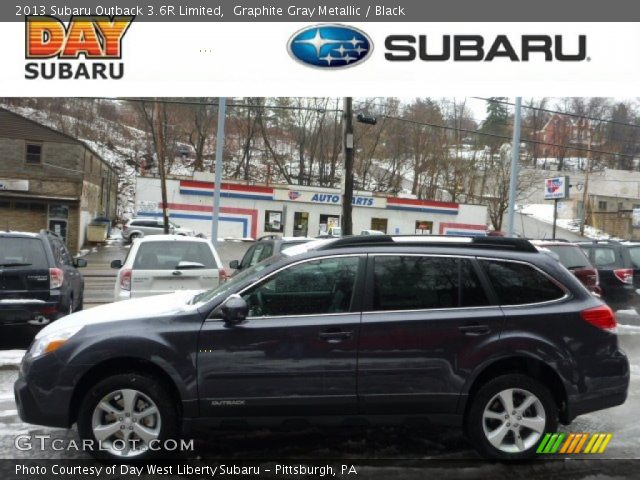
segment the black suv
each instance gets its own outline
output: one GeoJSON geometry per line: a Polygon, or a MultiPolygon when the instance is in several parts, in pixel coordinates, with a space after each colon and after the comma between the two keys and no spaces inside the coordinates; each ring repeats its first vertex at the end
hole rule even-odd
{"type": "Polygon", "coordinates": [[[598,271],[603,300],[612,307],[614,311],[640,307],[640,296],[636,291],[640,286],[640,242],[621,242],[609,240],[595,240],[590,242],[578,242],[579,246],[584,250],[591,262],[598,271]]]}
{"type": "Polygon", "coordinates": [[[235,270],[234,275],[266,259],[279,253],[283,250],[287,248],[309,242],[313,238],[303,237],[282,237],[275,235],[268,235],[259,238],[245,253],[241,261],[235,260],[230,262],[230,268],[235,270]]]}
{"type": "Polygon", "coordinates": [[[127,301],[74,314],[41,330],[23,360],[14,389],[20,417],[27,422],[66,428],[77,422],[80,437],[94,448],[93,455],[111,458],[143,457],[194,426],[266,425],[306,421],[369,422],[426,419],[461,424],[478,451],[488,457],[514,459],[532,456],[545,432],[555,432],[559,421],[567,425],[578,415],[623,404],[627,396],[630,364],[619,348],[614,314],[553,257],[540,253],[526,240],[489,237],[465,238],[368,236],[314,241],[259,263],[209,292],[185,292],[127,301]]]}
{"type": "Polygon", "coordinates": [[[0,232],[0,325],[17,324],[27,324],[42,325],[83,308],[83,277],[75,268],[87,266],[84,259],[73,259],[60,237],[52,232],[43,230],[38,233],[14,232],[0,232]]]}

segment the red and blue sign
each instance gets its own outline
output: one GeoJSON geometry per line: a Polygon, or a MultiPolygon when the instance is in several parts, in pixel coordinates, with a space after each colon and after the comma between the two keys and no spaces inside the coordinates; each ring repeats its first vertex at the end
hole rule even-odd
{"type": "MultiPolygon", "coordinates": [[[[220,193],[221,198],[234,198],[260,200],[274,200],[274,189],[270,187],[222,183],[220,193]]],[[[212,197],[214,192],[214,183],[208,182],[189,180],[181,180],[179,190],[181,194],[192,195],[208,196],[212,197]]]]}
{"type": "Polygon", "coordinates": [[[569,176],[560,176],[562,177],[557,177],[545,179],[545,184],[544,199],[564,199],[569,197],[569,176]]]}

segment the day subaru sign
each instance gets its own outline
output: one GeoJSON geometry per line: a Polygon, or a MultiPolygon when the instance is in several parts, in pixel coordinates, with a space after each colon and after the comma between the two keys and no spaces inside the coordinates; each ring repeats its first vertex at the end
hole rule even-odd
{"type": "Polygon", "coordinates": [[[373,44],[369,36],[362,31],[353,27],[337,24],[321,24],[307,27],[293,34],[288,43],[288,51],[295,60],[312,67],[328,69],[336,69],[350,67],[363,62],[369,57],[373,49],[373,44]]]}
{"type": "Polygon", "coordinates": [[[562,177],[557,177],[546,179],[545,180],[544,200],[551,200],[564,199],[569,198],[569,176],[560,176],[562,177]]]}

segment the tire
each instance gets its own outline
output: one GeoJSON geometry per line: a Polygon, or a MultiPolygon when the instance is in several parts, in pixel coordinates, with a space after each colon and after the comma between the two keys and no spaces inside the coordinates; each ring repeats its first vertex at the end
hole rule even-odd
{"type": "Polygon", "coordinates": [[[129,239],[128,239],[130,243],[133,243],[134,240],[140,237],[140,234],[138,233],[132,233],[129,237],[129,239]]]}
{"type": "Polygon", "coordinates": [[[558,407],[549,390],[537,380],[522,374],[507,374],[489,381],[481,387],[471,400],[471,404],[465,419],[466,432],[475,449],[484,457],[503,460],[517,460],[530,458],[535,455],[536,450],[545,433],[556,431],[558,424],[558,407]],[[510,412],[506,411],[505,404],[509,405],[509,397],[514,409],[510,412]],[[526,407],[524,411],[519,410],[521,406],[526,407]],[[525,401],[529,406],[524,405],[525,401]]]}
{"type": "Polygon", "coordinates": [[[153,458],[163,453],[161,447],[167,439],[178,440],[179,428],[179,417],[175,401],[163,386],[155,378],[134,372],[109,376],[89,389],[82,401],[79,411],[77,425],[80,438],[89,441],[93,448],[88,452],[96,458],[107,460],[135,460],[153,458]],[[147,442],[154,441],[152,449],[143,450],[144,438],[147,442]],[[103,431],[98,440],[94,427],[103,431]],[[123,408],[127,399],[131,409],[123,408]],[[153,411],[153,406],[157,412],[144,415],[146,411],[153,411]]]}
{"type": "Polygon", "coordinates": [[[81,293],[79,295],[78,305],[76,307],[75,311],[79,311],[83,310],[83,291],[81,291],[81,293]]]}

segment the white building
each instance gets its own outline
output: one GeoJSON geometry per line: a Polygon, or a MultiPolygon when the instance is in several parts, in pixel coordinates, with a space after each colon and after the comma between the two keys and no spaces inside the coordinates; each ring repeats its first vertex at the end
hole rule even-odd
{"type": "MultiPolygon", "coordinates": [[[[337,189],[288,185],[249,185],[226,182],[221,187],[221,204],[219,236],[226,238],[256,238],[269,234],[277,234],[285,236],[316,236],[325,231],[331,226],[340,226],[341,196],[337,189]]],[[[369,229],[380,230],[390,234],[463,234],[484,235],[487,228],[487,206],[430,201],[374,195],[369,192],[354,192],[353,233],[369,229]]],[[[211,232],[212,202],[214,186],[208,175],[200,175],[193,179],[167,179],[167,200],[170,216],[173,222],[208,236],[211,232]]],[[[136,212],[138,216],[162,216],[160,179],[154,177],[137,177],[136,212]]]]}

